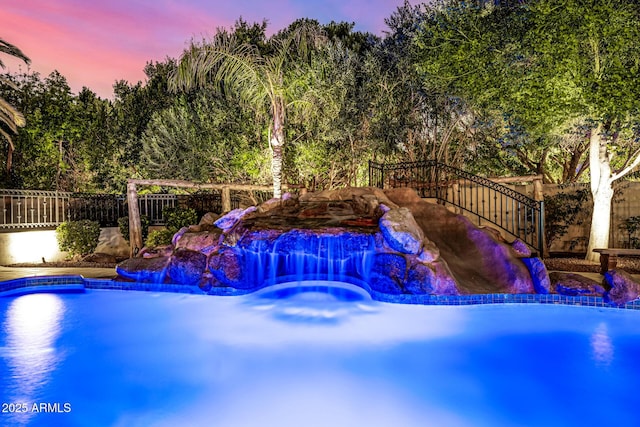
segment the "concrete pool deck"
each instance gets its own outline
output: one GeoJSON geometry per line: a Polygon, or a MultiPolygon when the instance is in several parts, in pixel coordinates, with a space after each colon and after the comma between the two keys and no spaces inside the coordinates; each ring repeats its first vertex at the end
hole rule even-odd
{"type": "Polygon", "coordinates": [[[115,278],[117,275],[114,268],[101,268],[79,267],[8,267],[0,266],[0,282],[22,278],[44,276],[58,276],[79,275],[85,278],[95,278],[108,279],[115,278]]]}

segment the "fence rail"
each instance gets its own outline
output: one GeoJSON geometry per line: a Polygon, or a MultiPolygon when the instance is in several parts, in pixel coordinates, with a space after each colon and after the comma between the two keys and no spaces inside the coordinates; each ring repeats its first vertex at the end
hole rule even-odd
{"type": "Polygon", "coordinates": [[[415,189],[422,198],[435,198],[439,203],[451,205],[470,214],[481,224],[485,221],[497,226],[528,244],[542,254],[544,250],[544,202],[535,200],[506,186],[439,162],[429,160],[425,161],[390,164],[380,164],[369,161],[369,185],[381,188],[410,187],[415,189]]]}
{"type": "MultiPolygon", "coordinates": [[[[118,219],[128,215],[126,195],[100,194],[87,194],[51,191],[6,189],[0,189],[0,230],[55,228],[64,221],[89,219],[99,222],[102,227],[118,226],[118,219]]],[[[138,199],[140,214],[148,217],[151,225],[165,225],[163,210],[167,207],[191,207],[200,215],[209,212],[221,212],[222,208],[220,192],[203,192],[185,195],[165,194],[141,194],[138,199]]],[[[237,208],[240,204],[240,198],[236,195],[231,195],[231,208],[237,208]]]]}

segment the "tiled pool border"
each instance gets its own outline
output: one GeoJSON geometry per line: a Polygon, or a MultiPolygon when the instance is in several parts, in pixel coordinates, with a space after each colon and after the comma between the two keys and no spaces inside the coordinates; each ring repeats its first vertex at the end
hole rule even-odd
{"type": "MultiPolygon", "coordinates": [[[[231,288],[216,288],[215,292],[205,292],[197,286],[192,286],[172,284],[160,284],[136,282],[122,282],[104,279],[85,278],[79,275],[67,276],[38,276],[14,279],[0,282],[0,297],[9,297],[23,294],[43,292],[82,292],[86,289],[125,290],[156,292],[167,292],[208,295],[240,295],[250,293],[246,290],[238,290],[231,288]]],[[[490,304],[552,304],[640,310],[640,299],[618,306],[604,301],[602,297],[590,296],[568,296],[557,294],[482,294],[455,296],[427,295],[392,295],[369,291],[374,300],[385,302],[428,305],[467,305],[490,304]]]]}

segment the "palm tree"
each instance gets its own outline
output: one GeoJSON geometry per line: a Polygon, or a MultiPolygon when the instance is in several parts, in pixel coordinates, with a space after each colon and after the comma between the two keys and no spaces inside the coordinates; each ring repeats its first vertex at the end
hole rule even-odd
{"type": "MultiPolygon", "coordinates": [[[[7,102],[4,98],[0,97],[0,136],[5,138],[8,143],[8,147],[6,167],[7,176],[9,176],[12,165],[12,156],[15,149],[11,135],[2,127],[6,127],[16,135],[19,127],[23,127],[26,123],[24,116],[17,109],[7,102]]],[[[30,59],[18,48],[0,38],[0,52],[23,60],[26,64],[30,64],[30,59]]],[[[4,83],[17,90],[17,86],[7,78],[0,76],[0,83],[4,83]]],[[[0,57],[0,68],[4,69],[5,65],[0,57]]]]}
{"type": "Polygon", "coordinates": [[[235,37],[224,32],[218,33],[210,43],[192,44],[181,57],[180,62],[170,79],[170,88],[175,91],[180,89],[189,90],[211,84],[220,92],[233,91],[245,102],[259,111],[267,111],[271,118],[268,137],[272,155],[271,167],[273,178],[273,198],[280,198],[282,193],[282,167],[284,154],[286,113],[291,108],[309,105],[305,101],[305,93],[300,91],[299,82],[291,78],[287,68],[294,60],[299,64],[313,46],[323,40],[319,26],[313,23],[304,22],[289,31],[270,38],[268,53],[263,53],[253,44],[241,43],[235,37]]]}

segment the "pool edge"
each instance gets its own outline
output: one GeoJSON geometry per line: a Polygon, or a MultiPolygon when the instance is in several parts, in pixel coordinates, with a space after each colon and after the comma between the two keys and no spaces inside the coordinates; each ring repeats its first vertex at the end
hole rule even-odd
{"type": "MultiPolygon", "coordinates": [[[[157,292],[167,292],[189,294],[231,296],[245,295],[253,292],[228,288],[222,288],[213,293],[204,291],[197,286],[159,283],[123,282],[100,278],[86,278],[80,275],[53,276],[38,276],[19,278],[0,282],[0,297],[13,297],[26,294],[48,292],[58,293],[83,292],[87,289],[115,290],[157,292]]],[[[500,304],[551,304],[581,306],[615,309],[625,309],[640,310],[640,298],[622,305],[617,305],[604,301],[603,297],[591,296],[568,296],[557,294],[481,294],[455,296],[437,295],[413,295],[405,294],[393,295],[367,290],[374,300],[383,302],[418,305],[450,305],[454,306],[465,305],[500,304]]]]}

